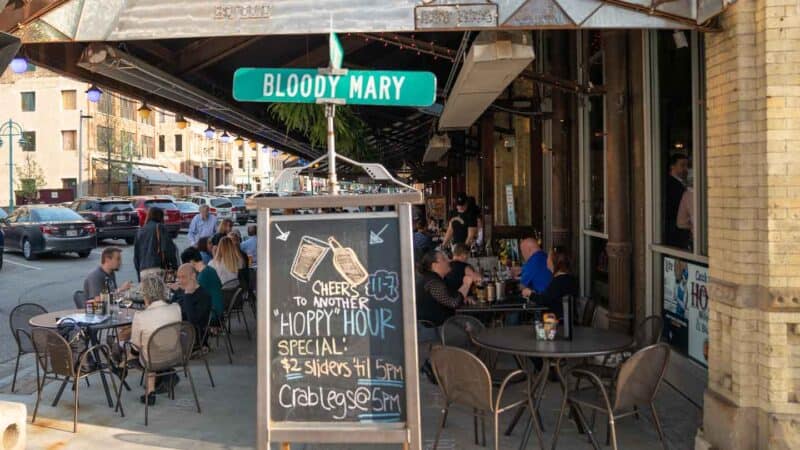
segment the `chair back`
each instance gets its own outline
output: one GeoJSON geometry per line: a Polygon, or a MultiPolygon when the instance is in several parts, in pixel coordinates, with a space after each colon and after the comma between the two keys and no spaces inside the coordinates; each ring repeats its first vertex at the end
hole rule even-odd
{"type": "Polygon", "coordinates": [[[441,346],[436,345],[431,351],[430,359],[435,376],[439,386],[448,403],[453,403],[486,411],[493,411],[492,388],[492,381],[490,373],[482,361],[473,354],[466,350],[445,345],[441,346]]]}
{"type": "Polygon", "coordinates": [[[86,296],[85,292],[82,290],[78,290],[74,292],[73,297],[73,301],[76,308],[79,309],[83,310],[85,308],[86,296]]]}
{"type": "Polygon", "coordinates": [[[634,338],[634,345],[637,350],[655,344],[659,342],[663,331],[663,320],[661,316],[652,315],[645,318],[637,327],[634,338]]]}
{"type": "Polygon", "coordinates": [[[46,314],[48,311],[40,305],[35,303],[23,303],[15,307],[10,314],[10,328],[13,336],[18,345],[20,351],[27,353],[31,353],[35,351],[31,338],[31,327],[29,322],[32,317],[42,314],[46,314]]]}
{"type": "Polygon", "coordinates": [[[596,309],[596,304],[595,300],[591,297],[586,297],[585,300],[580,320],[580,325],[586,327],[592,327],[596,309]]]}
{"type": "Polygon", "coordinates": [[[160,327],[151,334],[146,345],[147,350],[143,357],[143,361],[146,369],[150,371],[159,371],[168,370],[182,365],[185,359],[182,340],[183,325],[182,322],[175,322],[160,327]]]}
{"type": "Polygon", "coordinates": [[[485,329],[485,325],[476,318],[472,316],[464,315],[456,315],[447,319],[442,325],[440,332],[442,344],[446,346],[462,348],[463,349],[473,349],[474,345],[469,335],[475,334],[485,329]]]}
{"type": "Polygon", "coordinates": [[[74,365],[76,359],[70,346],[66,339],[53,330],[44,328],[34,328],[31,332],[32,340],[38,363],[45,373],[53,373],[60,376],[71,377],[75,375],[74,365]]]}
{"type": "Polygon", "coordinates": [[[615,395],[613,402],[614,411],[625,409],[629,409],[636,405],[646,404],[653,400],[664,376],[669,361],[670,351],[669,345],[665,343],[660,343],[643,348],[635,353],[620,366],[617,377],[615,395]]]}
{"type": "Polygon", "coordinates": [[[196,327],[190,322],[185,321],[181,323],[180,338],[181,349],[183,358],[183,364],[186,364],[191,357],[194,347],[196,343],[197,333],[196,327]]]}

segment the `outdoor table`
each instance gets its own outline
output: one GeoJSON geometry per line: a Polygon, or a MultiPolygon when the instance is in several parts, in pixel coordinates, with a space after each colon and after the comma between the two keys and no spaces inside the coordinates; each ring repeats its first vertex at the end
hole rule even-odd
{"type": "MultiPolygon", "coordinates": [[[[548,379],[550,367],[553,366],[562,388],[562,395],[567,396],[567,384],[562,375],[559,364],[561,360],[601,356],[621,352],[630,348],[632,344],[632,337],[621,333],[597,328],[581,327],[573,327],[573,340],[537,340],[533,326],[513,326],[498,328],[488,328],[471,337],[476,345],[495,352],[513,355],[522,367],[530,367],[523,363],[523,358],[534,357],[543,358],[543,367],[537,377],[529,377],[528,406],[531,417],[527,425],[519,449],[525,448],[530,437],[531,427],[535,430],[540,442],[540,448],[545,448],[540,423],[535,419],[542,393],[548,379]]],[[[518,419],[518,415],[507,432],[508,434],[518,419]]]]}
{"type": "Polygon", "coordinates": [[[462,305],[455,309],[457,314],[497,313],[526,312],[546,311],[548,308],[542,306],[538,306],[532,302],[526,302],[522,303],[510,302],[492,303],[482,302],[482,303],[462,305]]]}
{"type": "MultiPolygon", "coordinates": [[[[97,336],[99,331],[131,325],[133,318],[133,314],[125,314],[124,309],[120,309],[120,313],[100,323],[90,325],[86,324],[78,323],[79,326],[86,328],[91,331],[86,334],[90,337],[92,346],[99,343],[97,336]]],[[[58,329],[58,320],[73,314],[80,314],[86,312],[82,309],[71,309],[41,314],[33,317],[28,321],[31,327],[58,329]]],[[[99,372],[109,407],[114,407],[113,399],[108,387],[104,372],[99,372]]],[[[100,361],[99,355],[95,349],[94,356],[95,360],[99,365],[100,361]]]]}

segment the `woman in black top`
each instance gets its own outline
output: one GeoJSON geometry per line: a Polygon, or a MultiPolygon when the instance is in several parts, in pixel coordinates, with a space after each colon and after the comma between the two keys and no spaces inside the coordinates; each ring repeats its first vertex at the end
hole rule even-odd
{"type": "Polygon", "coordinates": [[[545,292],[538,297],[537,303],[548,308],[552,312],[560,319],[563,317],[563,307],[562,300],[564,296],[571,296],[574,298],[578,296],[578,283],[576,278],[570,273],[571,267],[571,263],[569,255],[562,249],[554,248],[550,253],[547,263],[549,268],[553,274],[552,280],[545,292]]]}
{"type": "Polygon", "coordinates": [[[451,293],[448,289],[444,279],[450,271],[450,262],[443,252],[436,250],[424,255],[420,263],[421,267],[421,275],[417,282],[416,291],[418,320],[430,321],[438,327],[448,318],[454,314],[454,309],[463,304],[472,283],[472,278],[464,275],[461,286],[456,291],[451,293]]]}

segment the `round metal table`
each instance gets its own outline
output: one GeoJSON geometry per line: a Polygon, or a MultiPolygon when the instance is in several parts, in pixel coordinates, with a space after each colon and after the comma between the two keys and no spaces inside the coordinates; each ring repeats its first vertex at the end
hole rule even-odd
{"type": "MultiPolygon", "coordinates": [[[[71,309],[41,314],[33,317],[29,320],[29,324],[33,327],[46,328],[54,329],[58,327],[58,320],[73,314],[80,314],[86,312],[81,309],[71,309]]],[[[109,318],[102,322],[95,324],[88,324],[80,323],[77,325],[95,330],[100,330],[120,327],[132,324],[134,314],[132,310],[129,318],[124,308],[121,308],[119,314],[109,318]]]]}
{"type": "MultiPolygon", "coordinates": [[[[98,334],[100,330],[116,328],[131,325],[134,314],[131,310],[129,317],[125,310],[121,308],[120,313],[102,322],[96,324],[78,323],[78,325],[91,331],[87,333],[91,341],[91,345],[95,345],[99,343],[98,334]]],[[[86,312],[81,309],[71,309],[42,314],[32,317],[29,321],[30,327],[56,329],[58,326],[58,320],[73,314],[80,314],[86,312]]],[[[109,406],[114,407],[112,397],[108,387],[104,372],[100,371],[99,373],[109,406]]],[[[101,361],[100,356],[95,350],[94,357],[96,361],[101,361]]],[[[54,403],[57,403],[59,395],[54,403]]]]}
{"type": "MultiPolygon", "coordinates": [[[[525,449],[532,429],[536,431],[540,444],[540,448],[544,449],[544,442],[541,425],[537,419],[540,401],[549,376],[550,367],[554,369],[562,388],[562,395],[567,396],[567,384],[562,375],[559,362],[564,359],[583,358],[619,353],[629,349],[633,343],[632,337],[621,333],[597,328],[574,327],[573,340],[555,340],[551,341],[537,340],[533,326],[528,325],[486,329],[471,337],[476,345],[495,352],[513,355],[521,367],[530,367],[525,361],[528,357],[543,358],[543,367],[537,376],[529,376],[528,407],[531,417],[523,434],[520,449],[525,449]]],[[[520,409],[506,433],[510,434],[525,409],[520,409]]]]}

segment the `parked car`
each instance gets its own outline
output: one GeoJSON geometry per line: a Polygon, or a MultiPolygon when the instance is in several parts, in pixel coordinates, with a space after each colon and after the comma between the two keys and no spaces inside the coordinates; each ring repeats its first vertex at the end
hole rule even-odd
{"type": "MultiPolygon", "coordinates": [[[[262,191],[264,192],[259,192],[252,194],[249,198],[275,197],[281,196],[281,194],[274,192],[262,191]]],[[[257,209],[249,209],[248,212],[250,220],[257,221],[257,209]]],[[[284,211],[281,209],[272,209],[271,212],[272,215],[281,215],[284,211]]]]}
{"type": "Polygon", "coordinates": [[[249,220],[250,216],[243,198],[236,196],[225,196],[233,205],[232,210],[233,220],[239,224],[243,226],[247,224],[249,220]]]}
{"type": "Polygon", "coordinates": [[[66,207],[42,205],[27,205],[18,208],[10,215],[0,222],[0,227],[5,236],[3,248],[7,251],[20,251],[26,259],[31,260],[44,253],[57,253],[76,252],[80,258],[88,257],[92,250],[97,246],[96,229],[95,225],[82,217],[74,211],[66,207]]]}
{"type": "Polygon", "coordinates": [[[194,217],[199,214],[199,206],[189,201],[176,201],[175,203],[180,211],[181,223],[180,231],[188,231],[190,225],[194,217]]]}
{"type": "Polygon", "coordinates": [[[97,240],[110,239],[124,239],[129,246],[133,244],[139,227],[140,219],[130,200],[118,197],[101,198],[93,197],[84,197],[71,203],[70,208],[86,219],[94,223],[97,231],[97,240]]]}
{"type": "Polygon", "coordinates": [[[155,206],[164,210],[165,216],[165,225],[170,234],[173,238],[177,237],[181,224],[180,211],[172,200],[159,196],[135,196],[130,198],[137,213],[139,218],[139,225],[143,226],[146,220],[147,210],[151,207],[155,206]]]}
{"type": "Polygon", "coordinates": [[[217,219],[233,219],[233,205],[229,199],[213,195],[203,194],[196,194],[188,197],[187,200],[199,206],[208,206],[211,214],[216,215],[217,219]]]}

